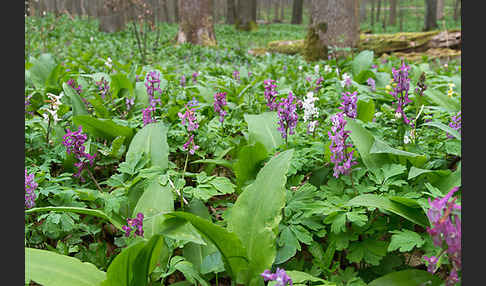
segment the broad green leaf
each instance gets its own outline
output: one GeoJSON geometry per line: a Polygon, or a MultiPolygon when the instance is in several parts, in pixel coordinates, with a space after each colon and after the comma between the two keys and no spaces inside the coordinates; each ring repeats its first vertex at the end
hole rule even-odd
{"type": "Polygon", "coordinates": [[[409,180],[426,173],[431,173],[436,174],[440,176],[442,176],[450,174],[452,172],[449,170],[432,170],[417,168],[414,166],[412,166],[409,171],[408,177],[407,179],[409,180]]]}
{"type": "Polygon", "coordinates": [[[260,170],[255,181],[242,192],[236,201],[231,211],[231,215],[228,224],[228,228],[238,235],[247,251],[250,262],[249,275],[246,280],[246,285],[259,285],[263,283],[263,279],[259,274],[265,270],[270,268],[276,256],[276,239],[278,232],[277,228],[282,217],[281,211],[285,205],[285,192],[286,174],[290,166],[290,161],[293,154],[293,149],[281,153],[274,157],[260,170]]]}
{"type": "Polygon", "coordinates": [[[112,93],[113,97],[117,98],[120,97],[120,92],[124,89],[126,89],[129,93],[131,98],[132,97],[134,96],[134,89],[132,84],[125,74],[117,73],[119,74],[112,75],[111,77],[111,81],[110,86],[112,93]]]}
{"type": "Polygon", "coordinates": [[[347,123],[344,130],[351,130],[350,137],[354,145],[357,149],[364,163],[368,169],[378,169],[389,161],[386,154],[371,154],[370,151],[374,143],[375,139],[371,133],[360,125],[358,122],[352,119],[346,119],[347,123]]]}
{"type": "Polygon", "coordinates": [[[199,159],[201,160],[197,160],[190,163],[192,164],[201,163],[213,164],[223,166],[227,168],[232,169],[233,165],[231,161],[226,160],[222,159],[199,159]]]}
{"type": "Polygon", "coordinates": [[[110,119],[100,119],[93,117],[89,115],[78,115],[73,117],[73,122],[78,126],[83,126],[83,131],[93,136],[99,138],[111,140],[119,136],[122,136],[126,138],[131,138],[133,134],[133,129],[129,127],[118,124],[114,122],[110,119]]]}
{"type": "Polygon", "coordinates": [[[255,178],[258,172],[259,168],[258,168],[262,161],[266,159],[268,155],[264,145],[258,141],[253,144],[244,146],[238,152],[237,159],[233,166],[233,169],[236,176],[236,181],[239,187],[243,186],[245,182],[251,179],[255,178]]]}
{"type": "Polygon", "coordinates": [[[370,154],[381,154],[385,153],[390,154],[403,156],[410,157],[417,157],[422,155],[414,153],[413,153],[393,148],[386,143],[379,139],[375,138],[374,142],[370,150],[370,154]]]}
{"type": "Polygon", "coordinates": [[[73,116],[83,115],[87,115],[89,114],[84,103],[81,99],[80,95],[70,86],[66,83],[63,83],[62,87],[64,92],[69,99],[70,99],[72,107],[72,112],[73,116]]]}
{"type": "Polygon", "coordinates": [[[146,241],[142,240],[123,249],[115,258],[110,264],[108,268],[106,273],[107,279],[103,282],[102,286],[136,286],[133,282],[136,276],[140,275],[144,276],[144,273],[139,273],[135,272],[137,267],[135,263],[137,257],[145,247],[147,243],[146,241]]]}
{"type": "Polygon", "coordinates": [[[206,245],[206,243],[203,239],[199,233],[187,220],[180,218],[174,217],[169,218],[164,218],[163,222],[158,225],[158,233],[164,235],[164,236],[172,239],[177,240],[188,242],[192,242],[201,245],[206,245]]]}
{"type": "Polygon", "coordinates": [[[151,166],[158,166],[165,170],[168,166],[168,161],[169,147],[167,141],[167,135],[168,129],[162,122],[148,124],[136,133],[131,142],[126,155],[126,162],[136,158],[139,153],[145,153],[151,159],[151,166]]]}
{"type": "Polygon", "coordinates": [[[430,126],[438,128],[451,135],[456,138],[456,139],[461,140],[461,134],[456,130],[440,122],[436,121],[430,121],[432,122],[427,122],[422,124],[422,126],[430,126]]]}
{"type": "Polygon", "coordinates": [[[210,286],[204,279],[204,278],[199,275],[198,271],[194,269],[194,267],[192,263],[188,261],[180,261],[173,267],[177,270],[181,272],[188,281],[192,283],[192,285],[210,286]]]}
{"type": "Polygon", "coordinates": [[[370,122],[373,120],[375,112],[375,105],[373,100],[369,99],[368,101],[359,100],[357,103],[357,118],[364,122],[370,122]]]}
{"type": "Polygon", "coordinates": [[[147,187],[138,201],[133,211],[132,217],[134,217],[140,212],[144,214],[143,230],[145,238],[149,239],[154,235],[160,232],[161,225],[165,218],[163,215],[174,210],[174,200],[172,191],[169,185],[163,186],[154,178],[147,187]]]}
{"type": "Polygon", "coordinates": [[[126,224],[120,217],[109,216],[105,213],[103,211],[84,208],[78,207],[37,207],[39,208],[34,208],[27,210],[25,210],[25,214],[33,213],[38,212],[47,212],[51,211],[58,212],[68,212],[95,216],[108,221],[114,225],[117,228],[121,230],[123,225],[126,224]]]}
{"type": "Polygon", "coordinates": [[[282,247],[278,248],[274,263],[279,264],[283,263],[294,256],[299,248],[300,251],[300,246],[298,241],[294,233],[290,229],[287,225],[281,232],[279,237],[278,244],[282,247]]]}
{"type": "Polygon", "coordinates": [[[400,231],[390,231],[392,234],[391,241],[388,247],[389,252],[399,249],[400,252],[407,252],[411,251],[415,247],[421,247],[425,242],[419,234],[415,232],[411,231],[407,229],[404,229],[400,231]]]}
{"type": "Polygon", "coordinates": [[[360,261],[364,260],[366,263],[377,266],[380,262],[382,258],[386,255],[387,243],[388,242],[377,240],[371,238],[361,242],[352,242],[348,250],[349,252],[346,258],[351,262],[359,263],[360,261]]]}
{"type": "Polygon", "coordinates": [[[145,106],[149,105],[149,97],[147,93],[146,88],[143,82],[137,82],[135,86],[135,103],[138,105],[145,106]]]}
{"type": "Polygon", "coordinates": [[[436,185],[437,189],[438,187],[442,192],[444,194],[448,193],[453,187],[457,187],[461,186],[461,163],[459,163],[457,169],[452,173],[441,180],[436,185]]]}
{"type": "Polygon", "coordinates": [[[163,246],[165,245],[164,238],[159,235],[155,235],[147,242],[138,254],[134,262],[133,273],[134,271],[133,281],[130,285],[137,286],[144,286],[148,285],[148,276],[155,267],[155,263],[161,255],[168,258],[170,254],[168,248],[163,246]]]}
{"type": "Polygon", "coordinates": [[[261,142],[269,153],[279,146],[284,143],[281,135],[277,129],[278,127],[278,118],[276,112],[266,112],[257,115],[245,114],[244,117],[248,125],[249,139],[249,144],[252,144],[256,142],[261,142]]]}
{"type": "Polygon", "coordinates": [[[351,61],[351,64],[352,72],[354,76],[358,76],[361,72],[370,68],[373,62],[374,53],[371,51],[366,50],[361,52],[351,61]]]}
{"type": "Polygon", "coordinates": [[[26,280],[33,281],[44,286],[63,286],[67,285],[74,286],[91,286],[100,285],[106,279],[106,273],[97,269],[92,263],[82,262],[76,258],[59,254],[45,250],[30,248],[25,248],[25,272],[26,280]]]}
{"type": "Polygon", "coordinates": [[[460,102],[456,101],[455,99],[451,98],[448,97],[447,93],[438,90],[433,88],[428,88],[430,89],[425,90],[424,95],[426,99],[450,112],[455,112],[455,113],[461,110],[461,106],[460,102]]]}
{"type": "Polygon", "coordinates": [[[423,285],[434,286],[438,286],[443,283],[439,277],[428,272],[424,270],[410,269],[406,270],[398,271],[387,274],[372,281],[367,286],[419,286],[423,285]]]}
{"type": "Polygon", "coordinates": [[[326,280],[313,276],[305,272],[290,270],[291,271],[286,271],[287,275],[292,279],[293,284],[306,284],[310,282],[320,282],[325,284],[318,284],[320,285],[331,286],[336,285],[335,283],[326,281],[326,280]]]}
{"type": "Polygon", "coordinates": [[[390,200],[390,199],[373,194],[365,194],[356,197],[347,202],[347,206],[359,206],[380,208],[394,213],[403,217],[409,220],[414,223],[418,224],[424,227],[429,226],[429,221],[423,210],[418,209],[390,200]]]}
{"type": "Polygon", "coordinates": [[[164,215],[168,218],[173,217],[177,217],[185,219],[191,223],[204,237],[213,243],[222,255],[223,261],[225,265],[225,268],[229,275],[239,283],[246,274],[248,266],[248,259],[246,253],[246,251],[237,235],[229,231],[224,228],[195,215],[187,212],[181,212],[177,211],[164,215]]]}
{"type": "Polygon", "coordinates": [[[33,83],[35,88],[38,89],[44,88],[51,73],[55,69],[56,65],[53,55],[46,53],[48,54],[42,54],[36,59],[31,59],[32,66],[29,70],[30,78],[33,83]]]}

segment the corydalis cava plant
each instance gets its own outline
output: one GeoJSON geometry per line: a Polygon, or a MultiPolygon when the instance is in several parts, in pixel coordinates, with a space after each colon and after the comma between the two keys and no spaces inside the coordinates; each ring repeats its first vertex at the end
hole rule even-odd
{"type": "Polygon", "coordinates": [[[317,117],[318,119],[319,112],[317,107],[315,107],[315,103],[318,99],[319,98],[312,96],[315,94],[312,92],[308,92],[306,96],[306,97],[302,103],[302,107],[304,111],[304,115],[303,118],[304,122],[307,122],[307,132],[308,134],[313,133],[318,123],[317,117]]]}
{"type": "Polygon", "coordinates": [[[277,268],[275,273],[271,273],[271,271],[267,269],[261,275],[264,279],[265,283],[267,281],[276,281],[276,282],[275,286],[284,286],[288,285],[293,286],[293,282],[292,280],[287,274],[284,269],[277,268]]]}
{"type": "Polygon", "coordinates": [[[67,149],[67,154],[73,154],[78,161],[74,165],[78,168],[78,172],[74,176],[80,178],[84,183],[85,179],[81,176],[81,172],[87,167],[87,165],[93,166],[96,155],[91,155],[85,152],[85,146],[83,145],[87,139],[87,135],[82,133],[82,126],[79,126],[77,131],[73,132],[69,130],[67,132],[63,137],[63,144],[67,149]]]}
{"type": "Polygon", "coordinates": [[[278,106],[277,112],[279,119],[278,123],[279,127],[277,128],[280,132],[282,136],[285,140],[287,144],[288,135],[294,134],[294,130],[297,124],[298,120],[298,115],[296,111],[296,98],[292,94],[292,92],[289,92],[289,95],[285,98],[282,99],[278,106]]]}
{"type": "Polygon", "coordinates": [[[125,231],[125,236],[128,237],[131,235],[133,230],[134,230],[133,235],[134,237],[139,236],[143,237],[144,233],[143,228],[143,222],[144,216],[142,213],[138,213],[134,219],[127,218],[127,225],[125,225],[121,228],[125,231]]]}
{"type": "Polygon", "coordinates": [[[277,86],[275,83],[276,81],[272,79],[267,79],[265,80],[264,81],[264,87],[265,91],[264,92],[264,96],[267,102],[267,107],[272,111],[278,108],[277,98],[276,95],[277,95],[277,91],[275,90],[277,86]]]}
{"type": "Polygon", "coordinates": [[[185,106],[185,112],[183,113],[179,112],[178,115],[181,120],[181,124],[184,126],[187,126],[187,130],[189,137],[185,144],[183,146],[183,150],[187,151],[187,149],[192,156],[195,152],[199,147],[199,146],[195,144],[194,139],[194,131],[198,130],[199,125],[197,122],[196,113],[195,115],[196,108],[194,108],[194,103],[190,103],[190,107],[188,103],[185,106]]]}
{"type": "Polygon", "coordinates": [[[36,195],[34,191],[38,186],[34,179],[34,174],[28,174],[27,169],[25,169],[24,185],[25,191],[25,208],[29,209],[34,207],[35,205],[35,200],[37,196],[36,195]]]}
{"type": "Polygon", "coordinates": [[[398,70],[392,67],[393,81],[394,85],[393,89],[390,93],[396,101],[392,104],[396,106],[396,118],[402,117],[405,123],[409,125],[413,126],[413,124],[407,117],[404,111],[406,105],[412,102],[408,97],[408,93],[410,85],[410,80],[408,76],[408,72],[410,68],[402,60],[402,65],[398,70]]]}
{"type": "Polygon", "coordinates": [[[224,120],[224,118],[227,114],[227,112],[222,108],[227,105],[226,98],[226,92],[222,92],[224,93],[216,93],[214,96],[214,111],[219,114],[220,117],[219,120],[222,124],[224,120]]]}
{"type": "Polygon", "coordinates": [[[344,113],[342,112],[336,114],[331,117],[332,124],[331,131],[328,132],[329,139],[331,140],[330,148],[331,154],[330,159],[334,166],[334,177],[338,178],[341,173],[345,175],[349,173],[353,165],[357,164],[357,162],[353,161],[353,156],[354,150],[349,151],[348,153],[347,149],[352,147],[352,144],[346,143],[347,138],[348,138],[351,131],[345,131],[344,128],[347,122],[344,117],[344,113]]]}

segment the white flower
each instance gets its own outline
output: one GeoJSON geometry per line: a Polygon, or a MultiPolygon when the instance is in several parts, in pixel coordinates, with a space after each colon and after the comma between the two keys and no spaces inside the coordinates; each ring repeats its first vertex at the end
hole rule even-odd
{"type": "Polygon", "coordinates": [[[314,102],[318,100],[318,98],[313,96],[313,92],[308,92],[302,104],[304,111],[304,122],[306,122],[313,118],[314,116],[318,116],[318,109],[314,106],[314,102]]]}
{"type": "Polygon", "coordinates": [[[318,121],[316,120],[309,122],[307,128],[308,126],[308,132],[310,133],[314,132],[315,129],[318,123],[318,121]]]}
{"type": "Polygon", "coordinates": [[[351,76],[349,74],[345,73],[344,73],[342,77],[343,77],[343,80],[340,82],[342,87],[344,88],[346,84],[347,81],[351,80],[351,76]]]}
{"type": "Polygon", "coordinates": [[[326,73],[332,72],[332,68],[328,65],[325,65],[324,70],[326,73]]]}
{"type": "Polygon", "coordinates": [[[397,119],[397,120],[401,118],[402,116],[400,112],[396,112],[395,115],[395,119],[397,119]]]}
{"type": "Polygon", "coordinates": [[[48,96],[50,100],[50,106],[51,107],[43,109],[47,111],[48,112],[46,113],[43,113],[42,115],[47,122],[49,120],[48,113],[50,113],[54,121],[57,122],[60,120],[57,114],[57,112],[61,103],[60,98],[64,95],[61,91],[61,94],[57,96],[51,93],[47,93],[48,96]]]}
{"type": "Polygon", "coordinates": [[[112,61],[110,57],[108,57],[105,63],[106,67],[107,65],[111,70],[112,66],[112,61]]]}
{"type": "Polygon", "coordinates": [[[302,69],[302,66],[298,66],[299,71],[303,70],[302,69]]]}
{"type": "Polygon", "coordinates": [[[315,73],[319,73],[319,66],[317,63],[314,67],[314,69],[315,73]]]}
{"type": "Polygon", "coordinates": [[[404,144],[407,144],[411,142],[411,141],[408,135],[406,134],[404,134],[404,144]]]}

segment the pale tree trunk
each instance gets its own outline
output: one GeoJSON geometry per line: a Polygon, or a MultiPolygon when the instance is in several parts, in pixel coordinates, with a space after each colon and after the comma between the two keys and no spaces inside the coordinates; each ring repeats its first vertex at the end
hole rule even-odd
{"type": "Polygon", "coordinates": [[[266,5],[266,22],[270,22],[271,13],[271,9],[272,5],[271,0],[267,0],[265,1],[266,5]]]}
{"type": "Polygon", "coordinates": [[[174,22],[176,23],[180,23],[180,17],[179,4],[179,0],[174,0],[174,22]]]}
{"type": "Polygon", "coordinates": [[[399,0],[390,0],[390,9],[389,20],[389,24],[393,26],[394,25],[396,25],[397,7],[397,1],[399,0]]]}
{"type": "Polygon", "coordinates": [[[284,9],[285,11],[285,5],[284,0],[280,0],[280,18],[281,22],[284,22],[285,18],[284,9]]]}
{"type": "MultiPolygon", "coordinates": [[[[304,56],[307,61],[314,61],[320,59],[327,59],[329,46],[341,48],[349,47],[356,48],[359,40],[359,0],[313,0],[311,11],[313,21],[309,26],[306,37],[304,41],[304,56]]],[[[344,54],[338,53],[339,56],[344,54]]]]}
{"type": "Polygon", "coordinates": [[[239,1],[238,1],[236,17],[235,22],[236,29],[239,30],[251,31],[257,29],[257,25],[255,20],[253,20],[253,10],[252,10],[254,7],[252,3],[254,1],[245,1],[241,0],[239,1]]]}
{"type": "Polygon", "coordinates": [[[425,0],[426,4],[425,26],[424,30],[427,31],[433,30],[438,28],[437,21],[437,15],[436,17],[437,9],[437,0],[425,0]]]}
{"type": "Polygon", "coordinates": [[[404,11],[405,10],[402,6],[400,2],[399,5],[399,28],[401,33],[403,31],[403,27],[404,11]]]}
{"type": "Polygon", "coordinates": [[[441,20],[443,18],[444,14],[444,9],[445,1],[443,0],[437,0],[437,20],[441,20]]]}
{"type": "Polygon", "coordinates": [[[381,6],[381,2],[383,1],[379,0],[378,0],[377,4],[376,17],[376,22],[379,22],[380,20],[381,6]]]}
{"type": "Polygon", "coordinates": [[[279,10],[280,0],[273,0],[275,4],[274,17],[273,23],[274,22],[278,22],[279,20],[279,10]]]}
{"type": "Polygon", "coordinates": [[[161,12],[161,17],[164,22],[168,23],[170,22],[169,17],[167,2],[167,0],[160,0],[161,12]]]}
{"type": "Polygon", "coordinates": [[[372,5],[371,8],[371,23],[370,23],[372,28],[373,28],[375,19],[375,0],[370,0],[372,5]]]}
{"type": "Polygon", "coordinates": [[[365,22],[367,17],[367,4],[368,0],[361,0],[360,7],[360,22],[365,22]]]}
{"type": "Polygon", "coordinates": [[[462,10],[462,5],[461,0],[457,0],[455,1],[454,10],[454,16],[453,16],[455,21],[457,21],[459,16],[462,13],[459,11],[459,7],[460,5],[462,10]]]}
{"type": "Polygon", "coordinates": [[[247,0],[250,2],[251,6],[251,20],[255,22],[256,24],[257,14],[257,1],[255,0],[247,0]]]}
{"type": "Polygon", "coordinates": [[[179,29],[176,37],[176,41],[178,44],[187,43],[206,46],[216,46],[216,40],[214,32],[212,13],[213,0],[178,0],[179,20],[179,29]]]}
{"type": "Polygon", "coordinates": [[[292,15],[291,24],[302,24],[303,6],[303,0],[293,0],[293,4],[292,15]]]}
{"type": "Polygon", "coordinates": [[[235,0],[227,0],[227,11],[226,24],[235,24],[235,16],[236,18],[235,11],[235,0]]]}

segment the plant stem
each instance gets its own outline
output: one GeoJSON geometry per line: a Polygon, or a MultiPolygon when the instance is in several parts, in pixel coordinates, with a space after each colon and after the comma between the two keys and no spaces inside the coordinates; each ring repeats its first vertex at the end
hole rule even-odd
{"type": "MultiPolygon", "coordinates": [[[[182,178],[184,181],[184,178],[187,166],[188,159],[189,155],[189,150],[186,155],[186,156],[182,178]]],[[[180,196],[180,202],[182,210],[184,210],[183,199],[183,194],[181,189],[180,196]]]]}
{"type": "Polygon", "coordinates": [[[88,168],[87,171],[90,177],[93,181],[97,187],[102,193],[103,191],[102,189],[99,185],[97,181],[90,170],[88,168]]]}
{"type": "Polygon", "coordinates": [[[49,113],[48,119],[49,117],[48,122],[48,124],[46,136],[46,144],[49,145],[49,138],[50,132],[51,120],[51,116],[49,113]]]}

